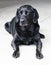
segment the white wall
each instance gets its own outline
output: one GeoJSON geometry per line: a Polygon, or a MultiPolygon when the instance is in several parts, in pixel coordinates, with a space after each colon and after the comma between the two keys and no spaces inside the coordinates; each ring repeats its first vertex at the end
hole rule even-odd
{"type": "Polygon", "coordinates": [[[26,2],[31,1],[33,3],[40,2],[38,3],[43,3],[44,1],[45,5],[47,3],[51,3],[51,0],[0,0],[0,8],[2,8],[15,5],[26,3],[26,2]]]}

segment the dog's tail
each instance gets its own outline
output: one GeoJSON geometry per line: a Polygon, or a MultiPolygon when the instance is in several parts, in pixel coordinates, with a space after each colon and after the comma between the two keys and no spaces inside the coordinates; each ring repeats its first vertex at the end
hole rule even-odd
{"type": "Polygon", "coordinates": [[[5,27],[6,31],[10,33],[11,34],[10,22],[6,22],[8,23],[5,23],[5,27]]]}
{"type": "Polygon", "coordinates": [[[45,36],[43,34],[39,33],[40,34],[40,38],[45,38],[45,36]]]}

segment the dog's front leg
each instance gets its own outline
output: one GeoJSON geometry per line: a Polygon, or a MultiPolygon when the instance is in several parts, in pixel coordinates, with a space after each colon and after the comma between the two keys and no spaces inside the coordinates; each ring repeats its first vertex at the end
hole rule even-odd
{"type": "Polygon", "coordinates": [[[19,45],[16,44],[19,44],[18,39],[16,34],[11,44],[11,46],[12,46],[14,50],[13,57],[18,58],[20,54],[19,53],[19,45]]]}
{"type": "Polygon", "coordinates": [[[42,43],[40,39],[35,43],[37,43],[36,46],[36,56],[38,59],[42,59],[43,57],[42,52],[41,54],[42,47],[42,43]]]}

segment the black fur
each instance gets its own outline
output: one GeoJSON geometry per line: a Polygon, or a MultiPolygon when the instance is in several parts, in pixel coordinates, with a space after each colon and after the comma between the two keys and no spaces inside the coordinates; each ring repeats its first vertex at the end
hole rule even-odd
{"type": "Polygon", "coordinates": [[[39,33],[40,25],[39,27],[38,21],[39,15],[36,9],[35,10],[32,6],[28,5],[24,5],[20,7],[17,11],[16,15],[11,21],[6,23],[5,26],[5,28],[7,31],[8,32],[11,34],[12,34],[13,38],[12,44],[11,44],[14,50],[13,56],[16,58],[19,57],[19,46],[22,45],[28,45],[35,44],[36,46],[36,57],[40,59],[44,57],[43,56],[41,52],[42,47],[42,43],[40,39],[40,38],[44,38],[45,36],[43,34],[39,33]]]}

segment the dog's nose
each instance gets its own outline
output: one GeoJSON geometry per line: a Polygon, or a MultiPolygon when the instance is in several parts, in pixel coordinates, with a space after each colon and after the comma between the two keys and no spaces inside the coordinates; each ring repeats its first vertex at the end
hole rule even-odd
{"type": "Polygon", "coordinates": [[[28,17],[25,15],[21,15],[21,19],[24,19],[28,17]]]}

